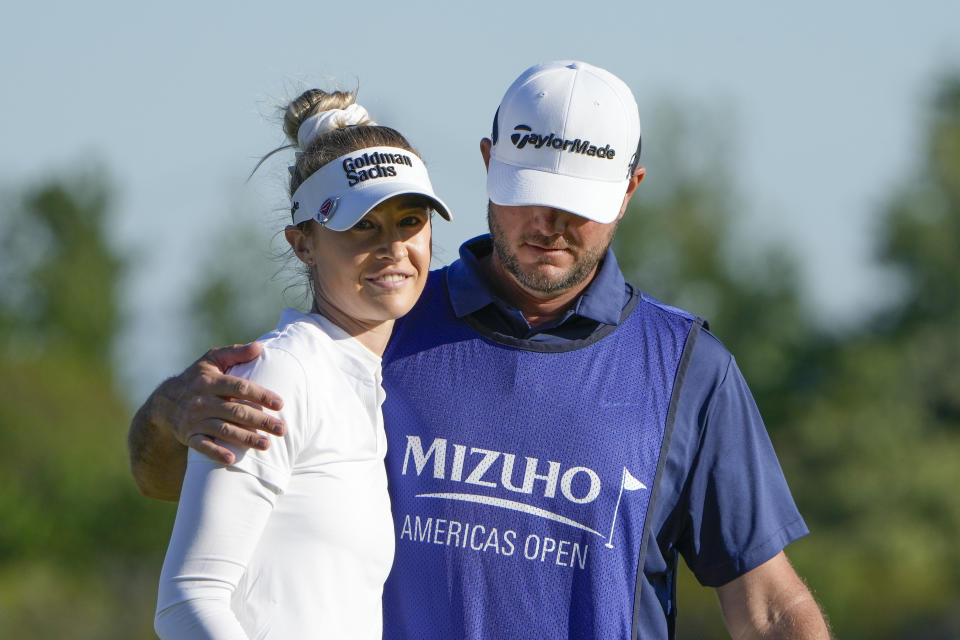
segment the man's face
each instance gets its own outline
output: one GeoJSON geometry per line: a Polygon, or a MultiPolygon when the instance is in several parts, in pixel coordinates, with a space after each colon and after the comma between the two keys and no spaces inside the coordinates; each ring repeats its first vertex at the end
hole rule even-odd
{"type": "Polygon", "coordinates": [[[503,206],[490,202],[488,206],[488,220],[494,247],[494,258],[522,289],[534,297],[545,300],[559,297],[574,291],[578,293],[589,283],[613,238],[618,223],[602,224],[553,208],[538,206],[503,206]]]}

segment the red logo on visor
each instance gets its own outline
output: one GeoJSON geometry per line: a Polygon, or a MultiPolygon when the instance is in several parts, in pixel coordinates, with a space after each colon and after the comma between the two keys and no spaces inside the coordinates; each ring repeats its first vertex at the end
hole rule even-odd
{"type": "Polygon", "coordinates": [[[331,218],[337,206],[339,198],[335,197],[333,198],[329,198],[324,201],[319,208],[315,217],[319,223],[324,224],[331,218]]]}

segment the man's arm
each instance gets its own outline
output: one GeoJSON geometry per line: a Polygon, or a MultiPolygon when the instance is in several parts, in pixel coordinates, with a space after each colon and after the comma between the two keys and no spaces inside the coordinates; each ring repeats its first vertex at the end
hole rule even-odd
{"type": "Polygon", "coordinates": [[[147,497],[174,501],[178,499],[186,466],[186,454],[188,445],[216,461],[226,464],[233,463],[233,453],[216,443],[213,438],[243,447],[266,449],[269,441],[259,430],[282,436],[285,429],[282,422],[262,411],[260,407],[279,410],[283,401],[274,393],[247,380],[224,374],[231,366],[251,360],[259,355],[261,348],[258,342],[211,350],[179,375],[165,381],[154,391],[132,419],[128,436],[128,445],[132,472],[139,490],[147,497]]]}
{"type": "Polygon", "coordinates": [[[825,640],[830,639],[830,632],[818,605],[802,580],[791,566],[785,554],[782,552],[750,571],[717,589],[723,615],[728,630],[734,640],[778,638],[776,639],[825,640]]]}

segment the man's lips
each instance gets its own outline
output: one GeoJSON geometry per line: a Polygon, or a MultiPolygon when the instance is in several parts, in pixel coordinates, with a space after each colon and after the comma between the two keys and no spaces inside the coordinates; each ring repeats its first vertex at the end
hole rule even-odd
{"type": "Polygon", "coordinates": [[[524,243],[525,246],[537,253],[549,254],[560,254],[569,251],[568,247],[563,245],[555,246],[544,243],[528,242],[530,241],[524,243]]]}

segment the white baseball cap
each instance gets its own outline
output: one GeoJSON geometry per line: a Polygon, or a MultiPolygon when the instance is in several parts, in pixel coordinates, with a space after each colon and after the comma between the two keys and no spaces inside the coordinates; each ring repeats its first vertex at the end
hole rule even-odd
{"type": "Polygon", "coordinates": [[[393,196],[410,194],[424,196],[444,219],[450,220],[449,209],[434,192],[426,167],[417,155],[405,149],[393,147],[370,147],[348,153],[326,164],[309,176],[295,191],[292,198],[292,223],[296,225],[312,218],[332,231],[345,231],[351,228],[371,210],[393,196]]]}
{"type": "Polygon", "coordinates": [[[624,82],[606,70],[583,62],[566,60],[543,63],[529,68],[517,78],[504,95],[494,120],[487,184],[488,198],[496,204],[514,206],[537,205],[557,208],[600,223],[612,223],[619,213],[630,177],[639,162],[641,132],[637,105],[632,93],[624,82]]]}

